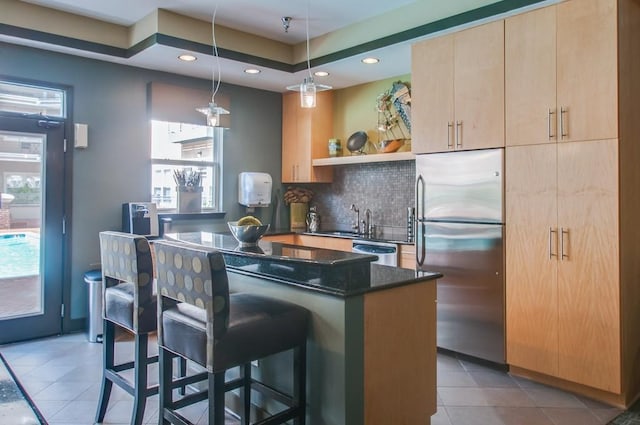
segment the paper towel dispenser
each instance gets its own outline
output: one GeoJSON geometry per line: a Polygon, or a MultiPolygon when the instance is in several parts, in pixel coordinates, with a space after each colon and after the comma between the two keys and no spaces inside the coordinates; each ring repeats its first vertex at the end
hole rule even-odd
{"type": "Polygon", "coordinates": [[[243,205],[249,207],[266,207],[270,206],[272,186],[272,178],[268,173],[250,172],[243,172],[239,174],[238,197],[238,202],[243,205]]]}

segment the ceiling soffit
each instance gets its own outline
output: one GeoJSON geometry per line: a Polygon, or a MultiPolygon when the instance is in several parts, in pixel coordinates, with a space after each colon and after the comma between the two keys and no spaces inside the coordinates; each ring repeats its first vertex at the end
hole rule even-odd
{"type": "MultiPolygon", "coordinates": [[[[21,38],[114,56],[126,58],[157,44],[193,51],[203,54],[212,55],[211,34],[211,23],[164,10],[158,9],[133,25],[128,27],[51,9],[15,0],[0,0],[0,35],[21,38]]],[[[310,40],[310,52],[312,67],[336,61],[394,44],[425,38],[431,35],[484,20],[520,9],[554,2],[547,0],[505,0],[489,3],[493,0],[466,0],[462,2],[441,2],[450,5],[435,12],[423,9],[428,2],[416,2],[396,10],[382,17],[376,17],[340,30],[310,40]],[[426,22],[416,26],[415,22],[426,22]]],[[[306,43],[291,45],[222,26],[216,25],[216,38],[220,57],[289,72],[296,72],[306,67],[306,43]]]]}

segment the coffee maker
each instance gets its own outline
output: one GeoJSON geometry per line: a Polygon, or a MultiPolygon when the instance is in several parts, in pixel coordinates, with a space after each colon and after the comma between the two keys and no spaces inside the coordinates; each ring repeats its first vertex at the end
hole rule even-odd
{"type": "Polygon", "coordinates": [[[151,202],[131,202],[122,204],[122,228],[123,232],[137,234],[146,236],[150,238],[155,238],[159,236],[159,224],[156,204],[151,202]]]}

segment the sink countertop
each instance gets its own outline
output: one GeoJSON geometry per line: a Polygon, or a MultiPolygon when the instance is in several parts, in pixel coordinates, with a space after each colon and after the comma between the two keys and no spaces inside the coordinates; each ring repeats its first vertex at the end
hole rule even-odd
{"type": "Polygon", "coordinates": [[[369,240],[377,242],[385,242],[390,243],[410,245],[414,245],[413,241],[408,241],[405,234],[404,238],[398,234],[387,237],[382,236],[370,237],[353,232],[347,231],[334,230],[332,231],[304,232],[301,234],[316,236],[321,236],[342,238],[353,239],[365,240],[369,240]]]}

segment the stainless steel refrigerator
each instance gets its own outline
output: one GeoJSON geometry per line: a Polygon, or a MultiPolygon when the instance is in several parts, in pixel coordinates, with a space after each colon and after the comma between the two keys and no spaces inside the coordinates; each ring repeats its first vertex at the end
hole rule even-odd
{"type": "Polygon", "coordinates": [[[444,275],[438,280],[437,295],[437,345],[442,348],[498,363],[505,363],[504,284],[503,209],[503,148],[486,150],[465,151],[418,155],[416,161],[416,250],[417,270],[436,271],[444,275]]]}

